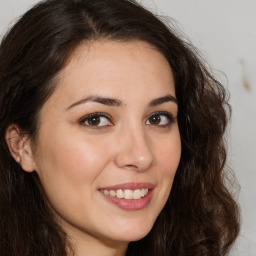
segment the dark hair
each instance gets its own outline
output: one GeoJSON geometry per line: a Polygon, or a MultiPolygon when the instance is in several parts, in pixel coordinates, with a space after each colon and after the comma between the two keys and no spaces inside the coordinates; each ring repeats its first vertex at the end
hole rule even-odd
{"type": "Polygon", "coordinates": [[[26,256],[30,255],[59,256],[66,256],[66,235],[56,223],[46,203],[36,174],[23,171],[10,154],[5,139],[6,128],[11,124],[16,124],[21,131],[36,139],[40,109],[54,91],[59,72],[63,69],[73,51],[84,42],[106,39],[120,41],[143,40],[156,47],[167,59],[174,74],[176,95],[178,100],[178,120],[182,143],[182,156],[168,200],[149,234],[141,240],[129,244],[127,255],[188,256],[222,256],[227,254],[239,231],[238,208],[227,188],[224,172],[226,153],[223,136],[226,129],[228,104],[223,86],[212,76],[194,48],[178,36],[175,30],[133,0],[47,0],[38,4],[24,14],[3,39],[0,48],[0,255],[11,256],[26,256]]]}

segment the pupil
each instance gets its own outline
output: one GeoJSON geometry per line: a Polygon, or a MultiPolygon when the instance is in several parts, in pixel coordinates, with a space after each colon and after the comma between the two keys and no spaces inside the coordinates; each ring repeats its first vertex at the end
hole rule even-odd
{"type": "Polygon", "coordinates": [[[160,122],[160,116],[158,115],[156,116],[151,117],[151,123],[154,124],[159,124],[160,122]]]}
{"type": "Polygon", "coordinates": [[[91,117],[88,121],[89,125],[91,125],[95,126],[99,124],[100,123],[100,119],[97,115],[96,117],[91,117]]]}

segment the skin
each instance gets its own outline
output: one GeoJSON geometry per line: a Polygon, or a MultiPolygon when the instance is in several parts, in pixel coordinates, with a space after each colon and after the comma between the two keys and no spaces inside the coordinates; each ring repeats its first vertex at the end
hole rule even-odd
{"type": "Polygon", "coordinates": [[[56,219],[68,235],[78,256],[95,255],[124,255],[129,242],[141,239],[149,232],[168,198],[177,167],[180,159],[181,147],[179,130],[176,118],[178,109],[176,103],[172,100],[149,107],[150,101],[169,95],[175,97],[174,81],[172,72],[168,63],[161,53],[145,42],[138,41],[128,42],[99,41],[89,44],[81,45],[73,54],[68,63],[59,75],[57,87],[55,91],[42,108],[40,115],[40,126],[36,145],[32,158],[33,165],[32,169],[38,173],[50,205],[55,213],[56,219]],[[155,185],[150,203],[143,209],[130,211],[124,210],[111,203],[99,192],[100,188],[128,182],[148,182],[155,185]],[[119,104],[112,106],[92,101],[82,101],[86,98],[93,96],[118,99],[119,104]],[[95,112],[105,113],[108,117],[96,117],[99,122],[96,126],[90,125],[92,120],[84,117],[95,112]],[[153,114],[162,110],[173,116],[173,120],[169,120],[166,114],[153,114]],[[154,123],[150,117],[152,113],[161,123],[154,123]]]}

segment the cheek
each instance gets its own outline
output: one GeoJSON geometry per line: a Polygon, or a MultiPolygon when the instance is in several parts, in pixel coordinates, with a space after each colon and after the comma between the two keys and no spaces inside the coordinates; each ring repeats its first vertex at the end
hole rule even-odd
{"type": "Polygon", "coordinates": [[[161,182],[161,190],[162,197],[163,199],[164,197],[166,201],[169,196],[175,175],[177,169],[180,161],[181,153],[181,143],[179,134],[177,131],[176,136],[174,136],[170,139],[170,143],[166,143],[166,140],[165,142],[162,146],[158,148],[157,159],[158,164],[159,168],[158,174],[158,178],[161,182]]]}
{"type": "Polygon", "coordinates": [[[36,170],[38,174],[45,192],[50,204],[57,213],[65,219],[72,220],[70,219],[78,220],[82,217],[79,215],[83,212],[85,215],[89,205],[93,205],[93,201],[95,201],[95,194],[93,192],[97,186],[97,177],[101,174],[108,162],[110,157],[107,154],[105,145],[91,140],[73,135],[64,137],[59,137],[55,134],[56,136],[42,142],[38,154],[37,163],[38,169],[36,170]]]}
{"type": "Polygon", "coordinates": [[[161,163],[162,167],[161,170],[163,170],[163,175],[172,177],[174,176],[178,166],[180,160],[181,154],[181,142],[179,132],[177,131],[175,136],[172,136],[169,143],[164,143],[160,146],[159,147],[158,153],[157,155],[159,163],[161,163]]]}
{"type": "Polygon", "coordinates": [[[41,147],[37,155],[37,171],[43,186],[48,195],[55,195],[64,198],[68,193],[73,194],[85,193],[85,190],[92,190],[95,185],[94,183],[96,179],[100,174],[108,162],[109,157],[103,144],[92,141],[86,138],[81,138],[74,136],[56,136],[61,133],[57,133],[55,137],[45,140],[42,139],[41,147]]]}
{"type": "Polygon", "coordinates": [[[48,165],[48,168],[53,169],[55,173],[64,173],[72,175],[72,176],[77,174],[92,175],[97,171],[101,164],[104,165],[104,155],[106,158],[106,150],[104,146],[96,142],[85,139],[87,138],[81,139],[77,138],[74,136],[67,136],[63,138],[55,138],[48,140],[50,142],[43,143],[40,153],[38,154],[43,161],[41,161],[43,165],[48,165]],[[103,161],[99,161],[100,158],[103,161]]]}

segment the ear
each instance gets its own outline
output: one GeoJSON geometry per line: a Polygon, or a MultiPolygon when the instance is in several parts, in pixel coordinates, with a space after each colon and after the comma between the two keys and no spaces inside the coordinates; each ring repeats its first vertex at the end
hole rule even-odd
{"type": "Polygon", "coordinates": [[[35,169],[35,165],[31,143],[29,136],[21,133],[17,125],[13,124],[8,127],[5,134],[5,139],[8,146],[11,154],[16,161],[16,162],[20,164],[23,170],[27,172],[33,172],[35,169]]]}

